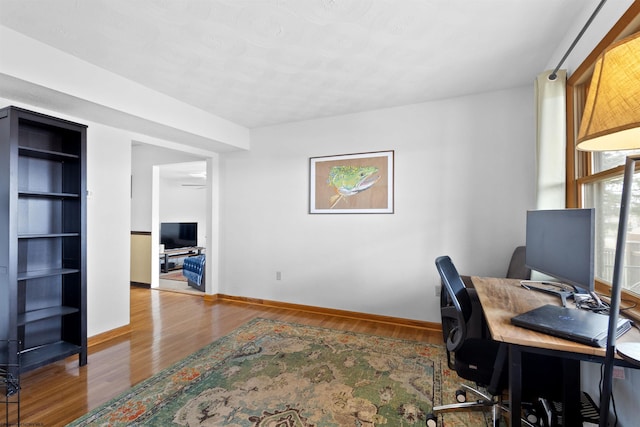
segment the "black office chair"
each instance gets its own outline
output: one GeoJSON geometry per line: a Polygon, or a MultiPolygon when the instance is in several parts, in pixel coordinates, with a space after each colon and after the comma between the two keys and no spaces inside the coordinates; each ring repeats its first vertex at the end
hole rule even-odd
{"type": "MultiPolygon", "coordinates": [[[[527,280],[531,279],[531,270],[525,265],[526,251],[526,246],[519,246],[514,249],[511,257],[505,277],[509,278],[527,280]]],[[[468,322],[469,328],[468,333],[475,337],[482,337],[489,336],[481,309],[480,307],[478,310],[472,310],[472,318],[468,322]]],[[[467,275],[461,275],[462,280],[467,290],[472,301],[472,306],[480,306],[479,301],[473,283],[471,276],[467,275]]],[[[451,299],[447,292],[441,292],[441,307],[451,305],[451,299]]]]}
{"type": "MultiPolygon", "coordinates": [[[[444,285],[443,292],[447,292],[451,304],[441,307],[442,327],[445,338],[448,364],[461,378],[471,381],[486,388],[486,393],[462,383],[461,388],[455,395],[459,403],[434,407],[432,413],[427,419],[427,427],[437,427],[437,416],[448,412],[478,410],[492,410],[493,426],[499,426],[499,411],[508,411],[502,400],[502,394],[507,385],[507,346],[484,336],[470,336],[468,326],[474,309],[479,310],[479,305],[473,304],[467,289],[450,258],[446,255],[436,258],[435,264],[444,285]],[[466,402],[466,392],[479,396],[477,400],[466,402]]],[[[523,418],[525,425],[533,425],[523,418]]]]}
{"type": "Polygon", "coordinates": [[[517,246],[512,255],[505,278],[510,278],[527,280],[531,279],[531,269],[525,266],[526,254],[526,246],[517,246]]]}

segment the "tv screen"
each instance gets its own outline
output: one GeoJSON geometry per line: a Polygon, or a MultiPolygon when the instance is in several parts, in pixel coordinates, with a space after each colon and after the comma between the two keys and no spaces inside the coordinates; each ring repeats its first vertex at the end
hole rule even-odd
{"type": "Polygon", "coordinates": [[[165,249],[172,249],[197,246],[197,222],[180,222],[178,223],[161,223],[160,236],[160,243],[164,245],[165,249]]]}
{"type": "Polygon", "coordinates": [[[531,269],[552,277],[563,283],[571,285],[579,292],[594,291],[594,247],[595,225],[595,209],[532,210],[527,212],[526,227],[526,246],[525,265],[531,269]]]}

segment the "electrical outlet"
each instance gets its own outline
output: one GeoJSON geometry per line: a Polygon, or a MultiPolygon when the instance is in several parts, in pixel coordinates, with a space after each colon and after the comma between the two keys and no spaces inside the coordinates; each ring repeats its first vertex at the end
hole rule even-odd
{"type": "Polygon", "coordinates": [[[276,274],[276,280],[282,280],[282,273],[279,271],[277,271],[276,274]]]}
{"type": "Polygon", "coordinates": [[[625,373],[625,369],[622,367],[618,366],[614,366],[613,371],[613,378],[623,380],[626,378],[625,373]]]}
{"type": "Polygon", "coordinates": [[[435,292],[435,296],[438,297],[440,297],[442,289],[442,287],[440,283],[438,283],[434,285],[435,292]]]}

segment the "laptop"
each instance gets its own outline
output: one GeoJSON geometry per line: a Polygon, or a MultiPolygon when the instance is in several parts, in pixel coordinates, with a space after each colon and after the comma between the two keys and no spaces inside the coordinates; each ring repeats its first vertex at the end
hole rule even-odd
{"type": "MultiPolygon", "coordinates": [[[[607,341],[609,317],[605,315],[579,309],[564,307],[548,304],[518,315],[511,319],[512,324],[529,329],[596,347],[605,347],[607,341]]],[[[631,328],[631,321],[619,317],[617,331],[617,337],[621,336],[631,328]]]]}

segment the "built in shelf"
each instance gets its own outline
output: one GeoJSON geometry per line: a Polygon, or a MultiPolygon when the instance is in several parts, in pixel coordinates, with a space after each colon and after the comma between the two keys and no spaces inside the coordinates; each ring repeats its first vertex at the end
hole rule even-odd
{"type": "Polygon", "coordinates": [[[19,155],[37,158],[49,160],[72,160],[79,159],[78,155],[55,151],[39,149],[23,146],[19,146],[19,155]]]}
{"type": "Polygon", "coordinates": [[[77,345],[64,341],[58,341],[51,344],[29,349],[25,351],[21,352],[21,362],[20,371],[25,372],[64,358],[77,354],[81,351],[81,347],[77,345]]]}
{"type": "Polygon", "coordinates": [[[64,268],[56,269],[42,270],[26,272],[19,272],[16,280],[28,280],[40,278],[56,276],[61,275],[72,274],[81,271],[77,269],[64,268]]]}
{"type": "Polygon", "coordinates": [[[47,238],[70,237],[75,237],[79,236],[79,233],[39,233],[37,234],[27,234],[19,235],[18,238],[21,239],[37,239],[47,238]]]}
{"type": "Polygon", "coordinates": [[[78,308],[63,306],[57,306],[44,309],[30,311],[22,314],[18,314],[17,319],[18,326],[22,326],[37,321],[55,317],[59,317],[78,312],[79,310],[78,308]]]}
{"type": "Polygon", "coordinates": [[[52,192],[34,191],[24,191],[20,190],[17,194],[21,197],[44,198],[63,199],[72,198],[76,199],[80,197],[79,194],[75,193],[52,192]]]}

